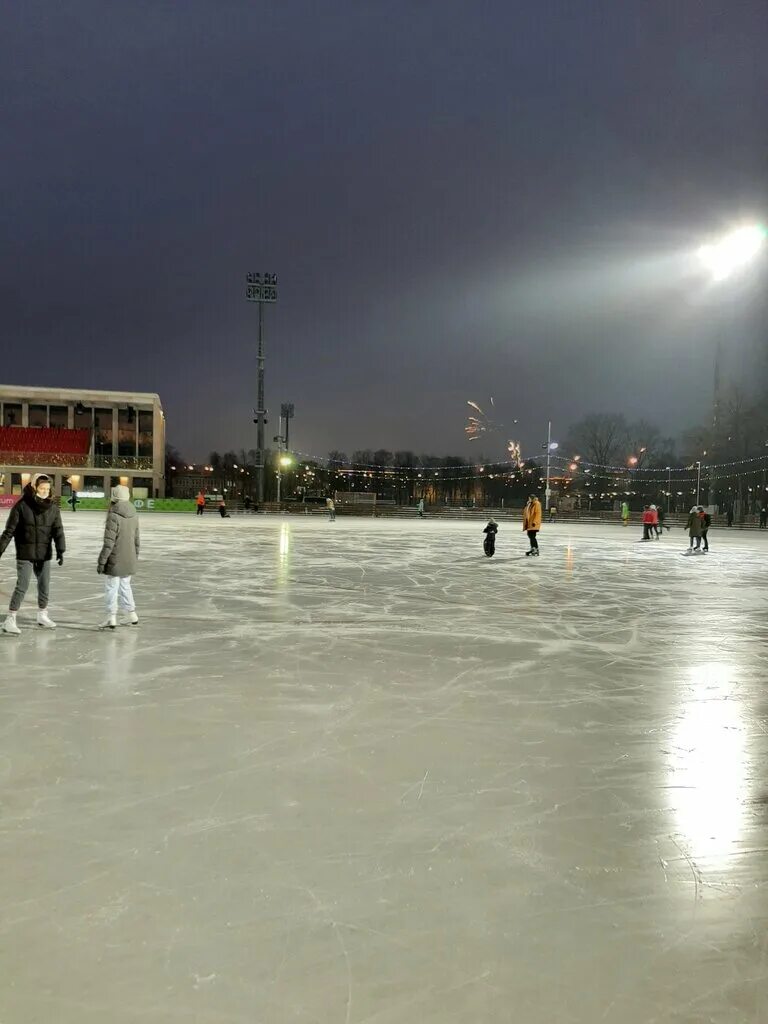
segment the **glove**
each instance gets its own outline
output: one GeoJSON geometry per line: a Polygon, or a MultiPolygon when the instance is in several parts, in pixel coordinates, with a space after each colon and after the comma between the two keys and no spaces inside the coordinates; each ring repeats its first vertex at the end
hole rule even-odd
{"type": "Polygon", "coordinates": [[[64,560],[64,555],[60,553],[57,557],[57,562],[59,566],[63,566],[64,560]]]}
{"type": "Polygon", "coordinates": [[[104,567],[100,565],[97,565],[97,574],[102,575],[104,572],[104,567]]]}

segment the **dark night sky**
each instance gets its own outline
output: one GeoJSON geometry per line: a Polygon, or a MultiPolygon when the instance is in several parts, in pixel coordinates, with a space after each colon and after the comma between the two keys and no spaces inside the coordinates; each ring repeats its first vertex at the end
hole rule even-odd
{"type": "Polygon", "coordinates": [[[766,339],[765,274],[712,295],[689,258],[702,236],[743,217],[768,217],[766,124],[768,7],[764,0],[588,0],[233,2],[227,0],[14,2],[0,4],[1,249],[0,256],[1,382],[159,391],[169,417],[169,439],[194,459],[214,449],[255,445],[255,309],[243,300],[245,270],[275,270],[280,278],[280,303],[268,316],[267,406],[296,403],[295,446],[313,452],[374,446],[479,455],[462,437],[466,399],[494,398],[501,415],[518,418],[524,453],[537,447],[550,415],[558,432],[591,408],[646,415],[673,433],[709,411],[714,339],[726,339],[733,367],[743,374],[766,339]]]}

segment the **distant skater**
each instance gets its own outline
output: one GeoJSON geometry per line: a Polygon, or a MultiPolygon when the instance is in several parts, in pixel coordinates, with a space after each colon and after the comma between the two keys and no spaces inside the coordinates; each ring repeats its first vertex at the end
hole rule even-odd
{"type": "Polygon", "coordinates": [[[701,550],[702,523],[702,518],[699,513],[698,506],[693,506],[690,511],[686,524],[689,536],[689,553],[701,550]]]}
{"type": "Polygon", "coordinates": [[[655,521],[656,521],[654,513],[649,505],[644,506],[642,521],[643,523],[643,533],[642,540],[644,541],[651,540],[655,521]]]}
{"type": "Polygon", "coordinates": [[[490,518],[484,530],[485,537],[483,546],[486,556],[491,557],[495,554],[495,542],[498,529],[498,523],[492,518],[490,518]]]}
{"type": "Polygon", "coordinates": [[[630,512],[628,503],[624,501],[621,507],[621,518],[624,527],[628,526],[630,517],[630,512]]]}
{"type": "Polygon", "coordinates": [[[665,528],[669,531],[670,527],[665,527],[665,523],[666,514],[661,504],[656,508],[658,523],[656,529],[657,535],[661,536],[665,528]]]}
{"type": "Polygon", "coordinates": [[[205,507],[205,496],[202,491],[198,493],[196,500],[196,515],[201,517],[204,513],[205,507]]]}
{"type": "Polygon", "coordinates": [[[128,486],[114,486],[111,491],[111,502],[106,518],[103,545],[97,561],[97,574],[105,576],[106,619],[100,624],[100,629],[116,629],[118,607],[126,615],[125,625],[137,625],[138,621],[131,581],[137,570],[140,545],[140,538],[138,514],[130,498],[128,486]]]}
{"type": "Polygon", "coordinates": [[[661,532],[659,524],[659,516],[657,506],[652,504],[649,509],[653,514],[653,518],[651,536],[659,539],[661,532]]]}
{"type": "Polygon", "coordinates": [[[226,502],[223,498],[218,504],[219,513],[222,519],[231,517],[227,511],[226,502]]]}
{"type": "Polygon", "coordinates": [[[69,498],[67,502],[71,507],[73,512],[76,512],[79,501],[76,491],[73,489],[69,498]]]}
{"type": "Polygon", "coordinates": [[[728,504],[726,511],[726,517],[727,525],[729,528],[733,526],[734,520],[734,509],[732,504],[728,504]]]}
{"type": "Polygon", "coordinates": [[[709,551],[708,536],[709,529],[711,525],[711,515],[705,510],[703,506],[698,506],[698,511],[701,518],[701,531],[702,549],[705,554],[709,551]]]}
{"type": "Polygon", "coordinates": [[[530,545],[530,550],[526,552],[526,556],[539,556],[539,549],[537,535],[541,528],[542,520],[542,507],[537,495],[530,495],[529,500],[523,512],[523,531],[527,533],[530,545]]]}
{"type": "Polygon", "coordinates": [[[768,503],[764,502],[761,505],[759,515],[759,529],[765,529],[768,525],[768,503]]]}
{"type": "Polygon", "coordinates": [[[326,508],[329,514],[329,522],[334,522],[336,518],[336,508],[334,499],[331,497],[326,498],[326,508]]]}
{"type": "Polygon", "coordinates": [[[554,505],[549,507],[549,517],[548,522],[551,524],[556,522],[558,510],[556,505],[554,505]]]}
{"type": "Polygon", "coordinates": [[[417,507],[418,514],[420,518],[423,518],[424,514],[425,505],[423,496],[419,501],[417,507]]]}

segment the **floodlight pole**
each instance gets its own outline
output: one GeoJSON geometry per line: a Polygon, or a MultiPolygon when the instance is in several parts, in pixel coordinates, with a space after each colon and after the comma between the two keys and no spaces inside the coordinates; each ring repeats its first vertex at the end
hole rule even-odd
{"type": "Polygon", "coordinates": [[[549,511],[550,503],[550,470],[551,448],[551,421],[548,421],[547,449],[546,470],[545,503],[545,510],[549,511]]]}
{"type": "Polygon", "coordinates": [[[246,276],[246,301],[258,302],[258,343],[257,366],[257,407],[255,411],[257,430],[257,500],[260,506],[264,503],[265,485],[265,456],[264,431],[266,420],[266,412],[264,404],[264,302],[275,303],[277,299],[277,279],[275,274],[248,272],[246,276]]]}
{"type": "Polygon", "coordinates": [[[264,466],[265,457],[264,444],[265,417],[264,394],[264,379],[265,369],[264,344],[263,302],[258,301],[258,345],[257,368],[257,408],[256,412],[257,420],[257,501],[260,508],[263,504],[265,495],[264,466]]]}

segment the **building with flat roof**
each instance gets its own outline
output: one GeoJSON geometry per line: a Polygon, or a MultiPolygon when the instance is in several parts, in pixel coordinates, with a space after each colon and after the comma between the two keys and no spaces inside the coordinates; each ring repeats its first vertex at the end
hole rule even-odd
{"type": "Polygon", "coordinates": [[[127,485],[136,497],[165,497],[165,418],[158,394],[145,393],[28,387],[0,385],[0,497],[18,495],[33,474],[42,472],[52,476],[55,493],[69,495],[73,490],[82,495],[108,495],[111,487],[119,483],[127,485]]]}

